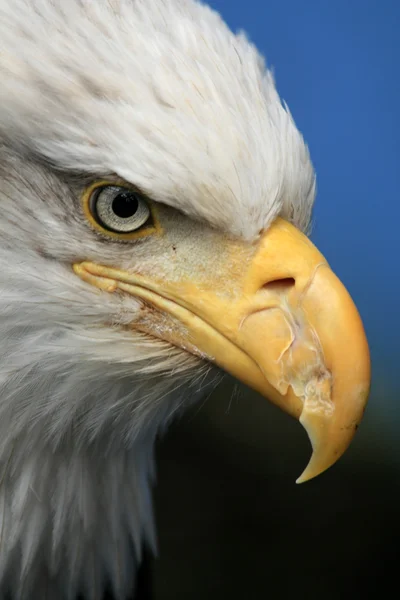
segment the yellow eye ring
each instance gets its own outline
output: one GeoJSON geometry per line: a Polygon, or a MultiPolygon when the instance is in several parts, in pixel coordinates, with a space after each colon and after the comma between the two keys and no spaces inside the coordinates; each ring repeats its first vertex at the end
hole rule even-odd
{"type": "Polygon", "coordinates": [[[92,227],[103,234],[116,240],[125,241],[134,240],[162,232],[157,218],[154,203],[145,198],[137,189],[125,182],[100,180],[87,187],[82,196],[82,202],[84,214],[92,227]]]}

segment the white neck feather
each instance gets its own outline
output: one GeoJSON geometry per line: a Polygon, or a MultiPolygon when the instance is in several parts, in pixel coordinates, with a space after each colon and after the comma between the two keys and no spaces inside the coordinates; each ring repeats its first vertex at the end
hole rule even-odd
{"type": "MultiPolygon", "coordinates": [[[[0,599],[10,587],[13,600],[75,600],[78,593],[84,593],[87,600],[99,600],[107,579],[117,600],[124,600],[132,589],[135,570],[144,543],[154,548],[155,544],[150,488],[153,475],[153,444],[158,432],[166,427],[170,419],[198,398],[207,381],[212,384],[213,370],[188,355],[186,365],[181,352],[155,340],[150,341],[119,328],[94,327],[87,318],[86,327],[70,319],[83,319],[72,311],[68,326],[56,324],[65,321],[61,311],[59,317],[44,310],[39,290],[32,286],[47,285],[51,279],[32,278],[31,286],[16,267],[0,259],[0,314],[0,332],[3,343],[0,347],[0,599]]],[[[90,306],[93,298],[81,296],[82,306],[90,306]]],[[[54,310],[63,311],[63,301],[54,310]]]]}
{"type": "Polygon", "coordinates": [[[3,583],[2,589],[11,588],[13,598],[35,600],[75,599],[82,592],[87,600],[100,599],[106,583],[111,584],[116,599],[125,599],[133,590],[135,567],[140,560],[141,547],[144,541],[154,549],[155,544],[150,487],[152,468],[152,440],[135,445],[131,451],[110,452],[107,456],[91,450],[75,449],[72,439],[55,453],[51,453],[48,448],[37,448],[21,461],[20,449],[14,457],[16,446],[22,443],[17,440],[7,460],[3,461],[2,484],[0,490],[0,573],[3,583]]]}

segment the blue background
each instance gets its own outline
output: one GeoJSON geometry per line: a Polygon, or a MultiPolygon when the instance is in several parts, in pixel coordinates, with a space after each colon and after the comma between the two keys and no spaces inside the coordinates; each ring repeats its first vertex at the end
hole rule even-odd
{"type": "Polygon", "coordinates": [[[386,430],[395,432],[400,426],[400,406],[398,368],[400,333],[399,299],[400,295],[399,189],[400,125],[400,2],[361,0],[273,0],[211,0],[210,5],[219,11],[233,30],[243,29],[266,58],[275,75],[279,92],[288,105],[308,144],[317,174],[318,193],[314,215],[315,223],[312,238],[351,293],[363,318],[371,348],[373,371],[373,388],[366,419],[379,419],[386,430]]]}

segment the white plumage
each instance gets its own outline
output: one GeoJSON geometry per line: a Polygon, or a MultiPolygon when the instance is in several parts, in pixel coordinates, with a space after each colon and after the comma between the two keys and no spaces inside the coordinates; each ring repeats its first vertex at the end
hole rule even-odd
{"type": "MultiPolygon", "coordinates": [[[[0,598],[8,587],[16,600],[73,600],[79,591],[89,600],[98,600],[108,579],[118,600],[122,600],[132,588],[132,574],[144,541],[155,547],[150,488],[152,477],[152,447],[157,432],[219,377],[219,372],[201,359],[164,341],[131,329],[135,319],[152,318],[146,303],[129,295],[106,294],[78,279],[70,266],[85,259],[131,271],[152,270],[170,275],[175,251],[201,263],[218,259],[207,241],[199,258],[199,238],[210,241],[220,232],[252,242],[279,214],[303,230],[308,228],[314,196],[314,175],[305,144],[259,55],[243,34],[233,35],[213,10],[192,0],[67,0],[0,0],[0,355],[0,598]],[[88,183],[102,179],[132,183],[159,205],[164,218],[176,224],[172,250],[168,235],[153,242],[119,243],[90,227],[82,211],[80,196],[88,183]]],[[[158,314],[154,326],[163,334],[170,325],[158,314]]]]}

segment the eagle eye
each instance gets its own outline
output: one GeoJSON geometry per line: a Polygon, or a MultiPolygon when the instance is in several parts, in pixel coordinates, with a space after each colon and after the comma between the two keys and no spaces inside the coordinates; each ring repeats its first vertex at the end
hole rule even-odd
{"type": "Polygon", "coordinates": [[[131,233],[140,229],[148,222],[151,217],[151,212],[148,204],[144,198],[136,192],[127,188],[115,185],[106,185],[96,188],[92,193],[89,202],[89,206],[91,214],[98,224],[108,231],[122,234],[127,233],[131,233]]]}
{"type": "Polygon", "coordinates": [[[84,189],[81,199],[84,215],[94,229],[103,234],[116,240],[128,242],[150,235],[163,233],[158,220],[156,203],[145,198],[142,193],[129,184],[111,182],[104,179],[93,183],[84,189]]]}

